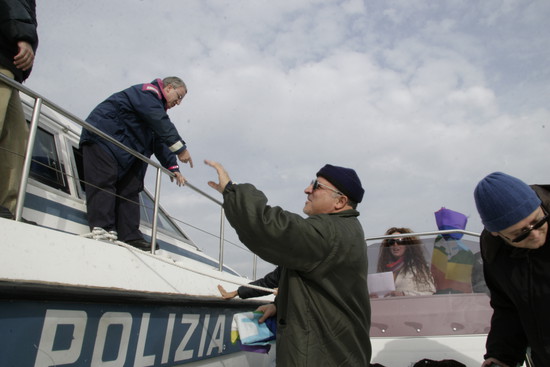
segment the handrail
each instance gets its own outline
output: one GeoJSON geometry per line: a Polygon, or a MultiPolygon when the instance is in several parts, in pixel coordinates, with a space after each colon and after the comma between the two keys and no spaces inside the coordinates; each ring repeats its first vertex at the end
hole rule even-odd
{"type": "Polygon", "coordinates": [[[418,237],[434,235],[439,235],[457,233],[471,236],[476,237],[480,237],[481,235],[479,233],[462,230],[456,229],[452,229],[448,230],[443,230],[423,232],[410,233],[402,234],[403,233],[397,234],[387,235],[372,237],[365,238],[365,242],[370,241],[377,240],[381,240],[389,238],[396,238],[414,236],[418,237]]]}
{"type": "MultiPolygon", "coordinates": [[[[151,237],[153,254],[155,250],[154,242],[156,238],[158,206],[160,195],[161,172],[162,172],[173,178],[175,174],[148,158],[121,143],[102,131],[93,126],[37,93],[30,89],[0,73],[0,80],[5,83],[18,90],[35,99],[35,104],[33,110],[33,114],[27,147],[27,151],[16,210],[16,220],[20,221],[24,203],[27,182],[30,166],[32,153],[41,107],[44,105],[82,127],[105,139],[120,148],[157,169],[157,175],[154,199],[154,214],[151,237]]],[[[224,218],[223,203],[195,186],[188,181],[184,184],[195,192],[221,206],[220,233],[219,266],[221,272],[223,268],[224,244],[224,218]]],[[[481,237],[478,233],[462,230],[452,230],[411,233],[406,234],[409,236],[422,236],[459,233],[476,237],[481,237]]],[[[389,238],[403,237],[403,233],[394,235],[386,235],[366,238],[364,242],[389,238]]],[[[256,278],[257,257],[254,253],[253,262],[253,277],[256,278]]]]}
{"type": "MultiPolygon", "coordinates": [[[[162,171],[171,177],[175,177],[175,174],[150,159],[126,146],[102,131],[91,125],[54,103],[28,88],[0,73],[0,79],[7,84],[23,92],[33,98],[42,100],[42,104],[48,107],[74,122],[78,125],[100,136],[118,147],[131,154],[150,165],[162,171]]],[[[185,185],[214,202],[222,206],[221,202],[193,185],[187,180],[185,185]]]]}
{"type": "MultiPolygon", "coordinates": [[[[38,127],[38,121],[41,111],[42,105],[46,106],[52,110],[67,118],[78,125],[90,131],[136,157],[151,166],[157,168],[157,175],[154,200],[155,203],[151,237],[151,252],[154,253],[155,249],[156,235],[158,215],[158,206],[160,197],[161,171],[174,179],[175,174],[148,158],[121,143],[102,131],[93,126],[49,100],[18,82],[0,73],[0,81],[22,92],[35,100],[30,128],[29,137],[26,149],[26,154],[23,172],[17,201],[15,217],[16,221],[21,221],[21,217],[24,205],[25,196],[35,138],[38,127]]],[[[219,205],[222,206],[222,202],[201,190],[186,180],[185,185],[199,194],[219,205]]],[[[220,251],[219,266],[220,272],[223,268],[223,229],[224,214],[222,208],[222,217],[220,227],[220,251]]]]}

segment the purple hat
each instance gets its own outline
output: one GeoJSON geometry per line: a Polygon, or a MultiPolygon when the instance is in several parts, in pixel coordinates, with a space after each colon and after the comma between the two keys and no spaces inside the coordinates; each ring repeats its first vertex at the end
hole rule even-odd
{"type": "Polygon", "coordinates": [[[359,177],[353,169],[330,165],[331,164],[327,164],[317,172],[316,176],[321,176],[328,180],[332,184],[341,192],[354,202],[359,203],[361,202],[364,194],[364,190],[362,187],[359,177]]]}
{"type": "MultiPolygon", "coordinates": [[[[467,216],[461,213],[442,207],[441,209],[435,212],[436,223],[439,230],[445,230],[458,229],[465,230],[468,219],[467,216]]],[[[451,239],[459,240],[463,237],[463,233],[452,233],[448,234],[443,234],[443,236],[446,240],[451,239]]]]}
{"type": "Polygon", "coordinates": [[[522,181],[516,178],[501,172],[494,172],[481,180],[475,188],[474,195],[476,206],[482,221],[486,229],[492,232],[497,232],[505,229],[519,222],[531,214],[541,205],[541,201],[532,188],[522,181]]]}

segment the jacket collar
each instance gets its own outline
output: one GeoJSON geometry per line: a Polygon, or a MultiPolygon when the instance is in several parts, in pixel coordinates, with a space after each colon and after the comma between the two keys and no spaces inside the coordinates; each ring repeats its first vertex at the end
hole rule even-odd
{"type": "Polygon", "coordinates": [[[164,104],[164,108],[166,112],[168,109],[167,103],[167,99],[164,90],[164,85],[162,79],[158,78],[151,83],[153,84],[157,84],[162,95],[162,99],[164,104]]]}

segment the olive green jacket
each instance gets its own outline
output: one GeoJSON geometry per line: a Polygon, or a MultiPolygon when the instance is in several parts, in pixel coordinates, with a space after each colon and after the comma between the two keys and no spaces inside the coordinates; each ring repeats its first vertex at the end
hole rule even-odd
{"type": "Polygon", "coordinates": [[[282,267],[281,277],[279,283],[279,293],[276,299],[277,313],[277,367],[296,366],[369,366],[371,354],[371,347],[369,338],[370,320],[370,304],[367,283],[368,264],[363,230],[357,218],[360,212],[352,210],[329,214],[315,215],[307,218],[285,211],[279,207],[270,207],[264,194],[249,184],[230,184],[225,188],[223,205],[228,221],[236,231],[242,243],[264,260],[282,267]]]}

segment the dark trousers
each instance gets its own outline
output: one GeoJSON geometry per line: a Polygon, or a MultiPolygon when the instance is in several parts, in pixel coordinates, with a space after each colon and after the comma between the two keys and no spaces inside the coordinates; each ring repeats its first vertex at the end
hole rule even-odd
{"type": "Polygon", "coordinates": [[[118,178],[119,167],[113,156],[98,144],[84,144],[82,148],[84,175],[87,205],[88,220],[90,228],[100,227],[108,231],[116,230],[120,241],[126,241],[144,238],[139,230],[140,217],[139,194],[143,187],[143,182],[140,176],[142,162],[137,160],[124,176],[118,178]]]}

